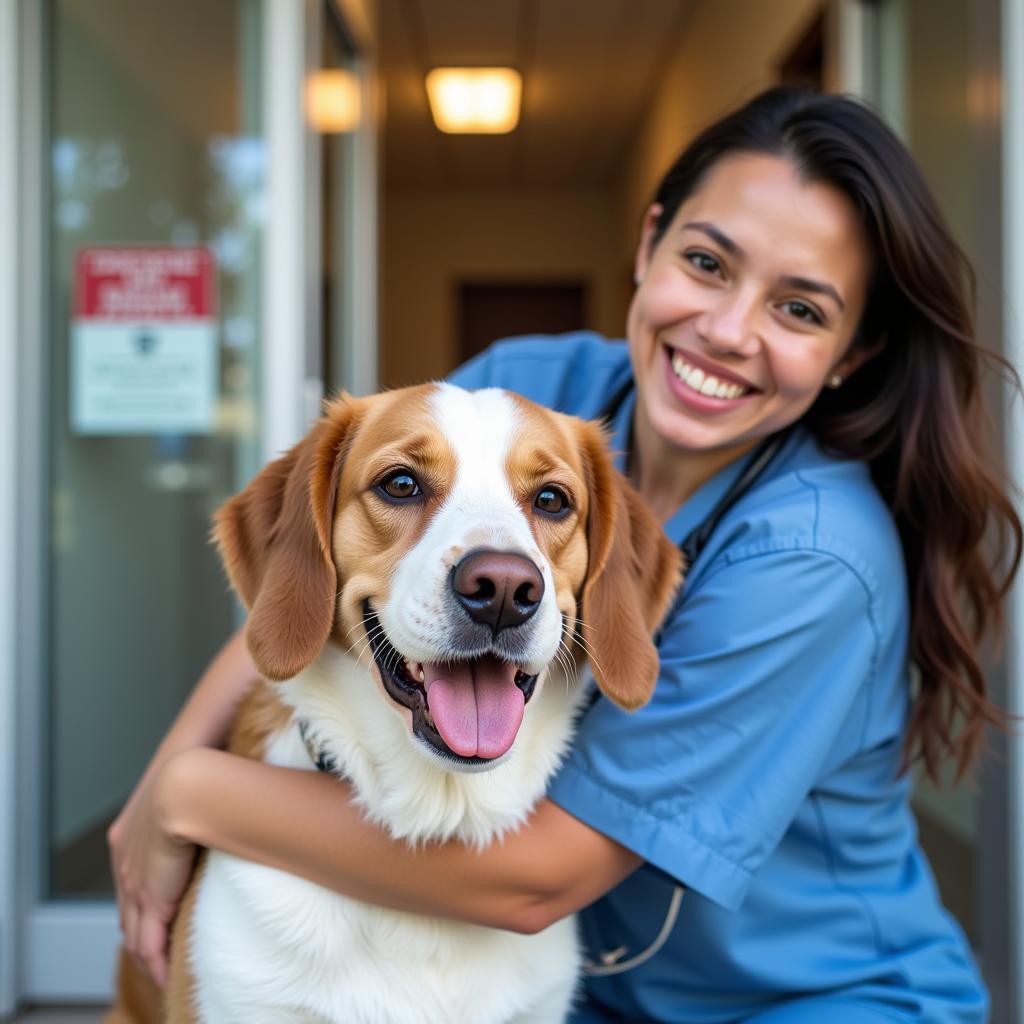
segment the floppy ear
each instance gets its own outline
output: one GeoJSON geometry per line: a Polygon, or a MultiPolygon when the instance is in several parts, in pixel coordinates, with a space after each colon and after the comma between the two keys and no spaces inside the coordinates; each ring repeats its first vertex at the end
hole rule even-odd
{"type": "Polygon", "coordinates": [[[682,557],[678,548],[667,538],[652,512],[621,474],[615,471],[603,432],[595,423],[583,423],[582,443],[590,493],[590,504],[587,524],[589,563],[581,601],[584,636],[594,675],[602,692],[619,706],[632,711],[649,701],[657,679],[659,663],[652,636],[668,609],[669,603],[681,580],[682,557]]]}
{"type": "Polygon", "coordinates": [[[306,437],[285,454],[265,467],[243,491],[224,504],[215,515],[214,537],[230,579],[250,613],[247,629],[248,646],[258,669],[268,680],[290,679],[314,660],[327,640],[333,624],[338,583],[331,549],[331,532],[343,450],[356,418],[352,401],[344,396],[334,401],[306,437]]]}

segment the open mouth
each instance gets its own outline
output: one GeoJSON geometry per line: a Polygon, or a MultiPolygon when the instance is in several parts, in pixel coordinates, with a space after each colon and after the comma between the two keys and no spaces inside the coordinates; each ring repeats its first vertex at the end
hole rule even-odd
{"type": "Polygon", "coordinates": [[[537,678],[492,654],[434,663],[413,663],[406,659],[391,644],[367,600],[363,608],[364,624],[372,652],[386,692],[397,703],[411,711],[413,733],[439,753],[464,765],[487,764],[506,753],[515,740],[525,708],[534,690],[537,678]]]}

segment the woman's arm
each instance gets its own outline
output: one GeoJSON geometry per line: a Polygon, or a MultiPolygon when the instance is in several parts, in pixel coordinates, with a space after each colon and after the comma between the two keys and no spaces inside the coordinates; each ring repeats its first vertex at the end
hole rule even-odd
{"type": "Polygon", "coordinates": [[[157,800],[163,828],[170,839],[212,847],[282,869],[358,899],[411,912],[447,917],[522,932],[533,933],[592,902],[640,866],[641,858],[545,799],[522,828],[480,851],[455,840],[412,847],[366,821],[351,801],[347,785],[328,775],[276,767],[207,749],[196,749],[175,757],[159,776],[157,800]]]}
{"type": "Polygon", "coordinates": [[[331,776],[274,767],[207,748],[224,743],[237,705],[258,678],[240,630],[217,655],[193,692],[108,835],[125,945],[162,985],[167,977],[167,932],[191,873],[195,844],[213,847],[282,869],[351,896],[387,906],[531,933],[593,901],[640,865],[640,858],[545,800],[522,829],[480,852],[455,841],[412,848],[365,821],[360,811],[349,802],[349,788],[331,776]]]}

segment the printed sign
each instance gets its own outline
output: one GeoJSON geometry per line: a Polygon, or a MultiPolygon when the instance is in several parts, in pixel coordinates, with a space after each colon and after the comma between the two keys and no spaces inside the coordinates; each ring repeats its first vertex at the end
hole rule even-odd
{"type": "Polygon", "coordinates": [[[86,435],[177,433],[211,433],[214,428],[218,370],[215,269],[213,254],[205,248],[135,247],[81,249],[76,258],[74,310],[72,324],[71,417],[73,432],[86,435]]]}

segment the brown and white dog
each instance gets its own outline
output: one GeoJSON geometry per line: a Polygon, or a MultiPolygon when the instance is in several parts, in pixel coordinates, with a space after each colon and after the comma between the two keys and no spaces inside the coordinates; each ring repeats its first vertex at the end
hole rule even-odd
{"type": "MultiPolygon", "coordinates": [[[[249,610],[248,643],[266,683],[241,707],[229,749],[279,765],[330,770],[347,779],[365,816],[408,843],[454,838],[481,847],[522,824],[566,751],[587,689],[578,679],[584,645],[600,691],[623,708],[635,709],[649,698],[658,672],[651,637],[679,580],[679,555],[643,503],[613,467],[601,428],[492,388],[474,393],[434,383],[364,399],[338,398],[302,442],[263,471],[218,513],[215,536],[232,582],[249,610]]],[[[531,936],[369,906],[282,872],[210,850],[200,862],[173,930],[171,982],[157,1017],[143,1016],[138,972],[123,957],[118,1004],[110,1021],[232,1022],[489,1023],[563,1020],[580,969],[574,922],[569,918],[531,936]]]]}

